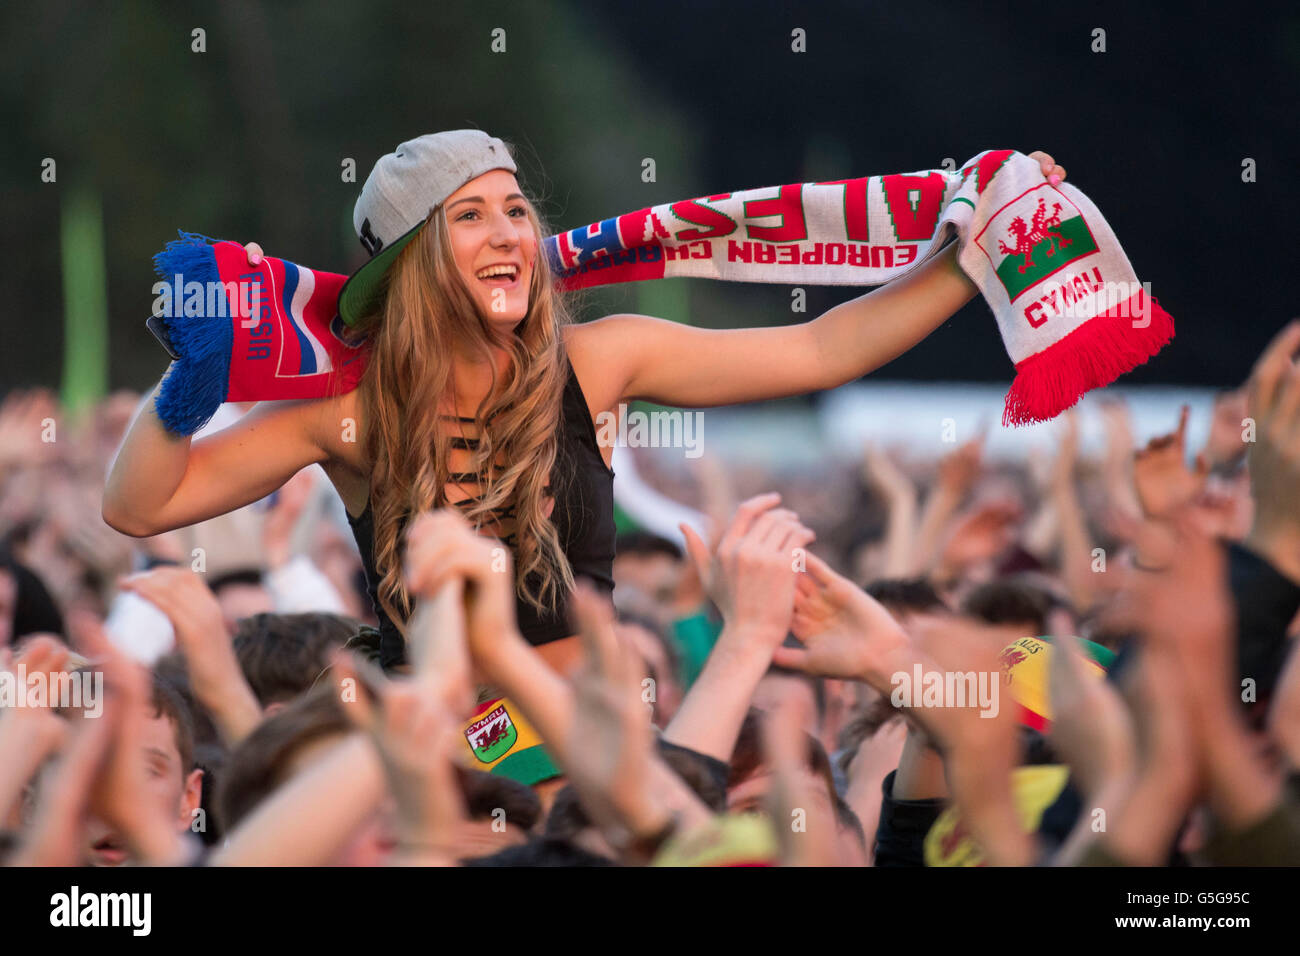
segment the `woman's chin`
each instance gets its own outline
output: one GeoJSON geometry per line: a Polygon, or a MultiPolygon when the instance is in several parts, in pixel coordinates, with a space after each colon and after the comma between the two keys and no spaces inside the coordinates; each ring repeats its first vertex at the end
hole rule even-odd
{"type": "Polygon", "coordinates": [[[513,330],[527,316],[527,303],[517,306],[513,306],[507,309],[498,311],[480,304],[480,313],[491,328],[507,331],[513,330]]]}
{"type": "Polygon", "coordinates": [[[491,337],[502,344],[510,338],[519,334],[524,320],[526,316],[520,313],[517,317],[510,313],[488,313],[484,318],[491,337]]]}

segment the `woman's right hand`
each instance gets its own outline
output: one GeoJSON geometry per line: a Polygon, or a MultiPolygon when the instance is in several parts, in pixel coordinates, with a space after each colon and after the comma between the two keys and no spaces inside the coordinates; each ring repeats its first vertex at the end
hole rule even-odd
{"type": "Polygon", "coordinates": [[[257,242],[249,242],[244,246],[248,259],[248,265],[253,266],[259,266],[264,256],[263,250],[257,242]]]}

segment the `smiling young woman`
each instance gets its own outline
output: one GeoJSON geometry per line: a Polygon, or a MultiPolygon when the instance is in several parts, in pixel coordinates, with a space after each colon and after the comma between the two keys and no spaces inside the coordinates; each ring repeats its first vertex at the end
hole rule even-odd
{"type": "MultiPolygon", "coordinates": [[[[262,403],[236,425],[195,442],[166,432],[149,401],[130,429],[109,478],[102,511],[109,524],[128,534],[149,535],[209,518],[260,499],[308,464],[322,463],[347,507],[380,621],[385,666],[400,667],[406,650],[401,630],[412,609],[401,575],[403,529],[415,514],[455,506],[484,534],[496,536],[513,552],[520,631],[554,668],[567,673],[578,660],[578,640],[571,635],[566,606],[576,575],[610,591],[614,544],[611,448],[599,445],[593,420],[637,398],[672,406],[707,407],[808,393],[853,381],[911,348],[968,301],[976,291],[949,250],[895,283],[831,309],[813,322],[779,327],[711,331],[639,315],[617,315],[574,326],[539,248],[545,229],[521,187],[507,145],[479,131],[460,130],[421,136],[378,161],[357,204],[353,222],[372,259],[349,280],[340,298],[340,315],[371,341],[368,367],[356,391],[326,400],[262,403]]],[[[1037,153],[1045,176],[1065,176],[1049,157],[1037,153]]],[[[261,249],[249,244],[250,263],[260,261],[261,249]]]]}

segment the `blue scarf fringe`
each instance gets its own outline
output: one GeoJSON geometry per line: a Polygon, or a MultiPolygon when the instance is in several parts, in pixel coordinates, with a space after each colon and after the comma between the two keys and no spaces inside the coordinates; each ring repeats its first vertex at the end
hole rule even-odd
{"type": "Polygon", "coordinates": [[[205,304],[210,283],[220,282],[212,240],[202,235],[178,230],[179,238],[168,243],[153,259],[155,271],[160,280],[171,284],[177,274],[181,276],[182,298],[172,301],[171,315],[163,317],[173,348],[181,357],[174,361],[155,401],[155,406],[160,419],[168,430],[179,435],[191,435],[209,421],[227,396],[233,334],[230,316],[184,315],[184,284],[194,282],[203,283],[205,304]]]}

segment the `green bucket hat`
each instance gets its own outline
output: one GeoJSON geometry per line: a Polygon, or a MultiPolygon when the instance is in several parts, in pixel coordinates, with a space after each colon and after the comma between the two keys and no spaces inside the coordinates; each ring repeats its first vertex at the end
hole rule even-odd
{"type": "Polygon", "coordinates": [[[354,208],[353,223],[359,239],[372,258],[348,278],[339,295],[339,313],[344,323],[352,328],[375,309],[384,293],[384,275],[402,249],[415,237],[431,210],[469,181],[496,168],[514,173],[518,170],[504,142],[480,130],[464,129],[423,135],[403,143],[377,161],[365,183],[354,208]]]}

